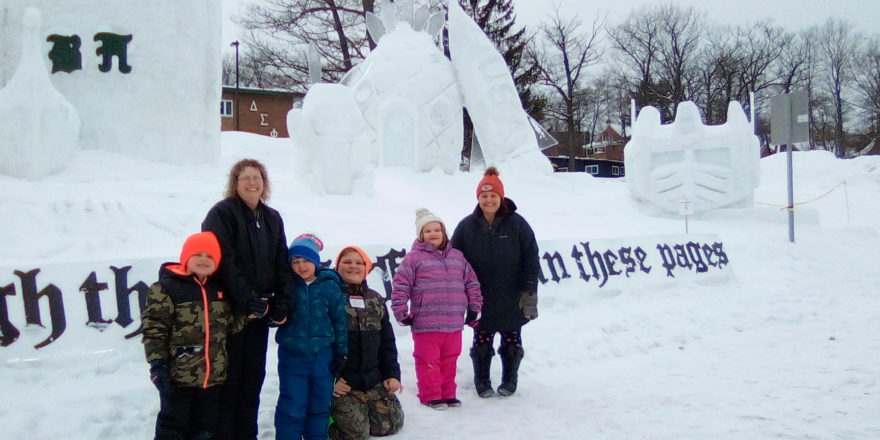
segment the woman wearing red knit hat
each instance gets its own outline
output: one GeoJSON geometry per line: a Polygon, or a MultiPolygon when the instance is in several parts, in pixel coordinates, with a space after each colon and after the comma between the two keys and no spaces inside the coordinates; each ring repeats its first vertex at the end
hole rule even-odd
{"type": "Polygon", "coordinates": [[[491,386],[490,373],[491,360],[494,355],[493,342],[495,333],[501,333],[498,351],[502,362],[502,379],[496,393],[501,396],[509,396],[517,390],[519,365],[524,355],[521,336],[522,325],[537,317],[537,287],[539,270],[538,249],[534,233],[527,221],[516,212],[517,208],[513,201],[505,197],[504,187],[496,168],[491,167],[486,170],[476,189],[478,204],[472,213],[460,221],[453,234],[451,241],[452,246],[462,251],[476,273],[481,286],[483,301],[481,317],[475,327],[473,343],[470,352],[473,363],[475,388],[480,397],[492,397],[496,392],[491,386]]]}

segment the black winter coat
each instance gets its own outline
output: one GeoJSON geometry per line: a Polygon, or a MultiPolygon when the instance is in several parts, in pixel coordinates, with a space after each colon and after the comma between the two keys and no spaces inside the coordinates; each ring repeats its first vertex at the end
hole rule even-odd
{"type": "Polygon", "coordinates": [[[395,337],[389,318],[388,310],[384,300],[376,291],[366,288],[365,284],[357,285],[347,284],[344,290],[346,301],[346,312],[348,316],[348,358],[341,375],[352,389],[366,392],[386,379],[393,378],[400,380],[401,376],[395,337]],[[362,309],[351,307],[350,296],[363,296],[366,306],[362,309]]]}
{"type": "Polygon", "coordinates": [[[202,231],[211,231],[216,235],[221,247],[221,263],[216,276],[222,283],[234,306],[245,313],[247,301],[254,296],[269,297],[274,293],[280,293],[285,289],[290,289],[291,295],[278,296],[292,298],[293,272],[288,264],[286,239],[282,218],[277,211],[260,202],[255,212],[251,209],[238,197],[229,197],[215,204],[208,213],[202,224],[202,231]]]}
{"type": "Polygon", "coordinates": [[[505,198],[492,226],[486,221],[479,206],[469,215],[459,222],[451,239],[451,245],[462,252],[477,274],[483,297],[483,303],[478,330],[493,331],[506,331],[517,330],[527,322],[519,305],[520,293],[527,291],[537,292],[539,270],[538,249],[534,233],[526,220],[516,212],[516,206],[512,200],[505,198]]]}

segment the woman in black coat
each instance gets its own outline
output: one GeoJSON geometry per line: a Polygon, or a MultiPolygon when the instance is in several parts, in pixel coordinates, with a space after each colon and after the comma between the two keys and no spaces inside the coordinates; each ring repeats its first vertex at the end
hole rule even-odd
{"type": "Polygon", "coordinates": [[[226,381],[223,387],[216,439],[251,440],[258,437],[257,421],[260,393],[265,376],[266,357],[268,345],[268,320],[280,325],[286,318],[288,309],[292,305],[286,303],[293,295],[280,295],[284,290],[292,288],[293,276],[287,261],[287,245],[283,222],[279,213],[265,204],[270,192],[270,185],[264,164],[252,159],[243,159],[235,164],[230,171],[225,198],[213,206],[202,223],[202,230],[214,232],[220,242],[223,258],[216,274],[237,311],[249,315],[250,320],[244,330],[227,338],[228,368],[226,381]]]}
{"type": "Polygon", "coordinates": [[[474,338],[470,353],[473,362],[475,387],[479,397],[490,397],[494,395],[490,378],[490,364],[494,355],[493,342],[495,333],[502,334],[498,352],[502,361],[502,381],[496,392],[502,396],[508,396],[516,392],[519,366],[524,354],[521,336],[521,327],[530,320],[537,318],[537,286],[539,270],[538,249],[534,233],[526,220],[516,212],[516,206],[513,201],[504,197],[504,189],[495,167],[489,167],[477,188],[478,205],[473,213],[462,220],[455,229],[451,241],[452,246],[462,251],[478,276],[483,296],[483,305],[481,315],[475,327],[474,338]]]}

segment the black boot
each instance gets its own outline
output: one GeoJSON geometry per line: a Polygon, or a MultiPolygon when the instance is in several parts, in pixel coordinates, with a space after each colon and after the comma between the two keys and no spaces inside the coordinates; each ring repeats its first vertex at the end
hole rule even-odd
{"type": "Polygon", "coordinates": [[[471,348],[470,353],[473,362],[474,372],[474,379],[475,389],[479,397],[485,398],[492,397],[494,394],[491,383],[490,376],[490,369],[492,357],[494,356],[494,351],[491,346],[477,346],[471,348]]]}
{"type": "Polygon", "coordinates": [[[513,345],[506,345],[499,348],[499,352],[502,362],[502,383],[499,387],[497,393],[501,396],[509,396],[515,393],[517,388],[518,376],[518,371],[521,361],[524,356],[524,351],[521,346],[513,345]]]}

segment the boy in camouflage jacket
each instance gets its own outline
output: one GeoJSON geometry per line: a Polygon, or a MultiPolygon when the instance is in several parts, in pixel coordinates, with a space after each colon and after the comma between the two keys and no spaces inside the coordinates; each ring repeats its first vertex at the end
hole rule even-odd
{"type": "Polygon", "coordinates": [[[142,317],[143,327],[143,342],[150,367],[150,376],[160,395],[160,409],[156,424],[156,439],[208,439],[213,437],[219,407],[220,387],[226,376],[226,335],[239,331],[245,324],[244,319],[233,313],[231,304],[226,300],[216,281],[210,277],[215,271],[221,259],[220,245],[212,232],[203,232],[189,236],[183,246],[179,263],[166,263],[161,266],[158,281],[151,286],[142,317]]]}
{"type": "Polygon", "coordinates": [[[348,357],[340,377],[335,383],[331,411],[333,421],[329,429],[329,439],[334,440],[366,440],[369,436],[378,437],[392,435],[400,431],[404,422],[404,413],[399,400],[395,394],[401,391],[400,379],[401,375],[394,332],[390,322],[388,309],[382,296],[367,286],[366,277],[372,267],[371,259],[363,250],[355,246],[346,246],[336,259],[336,269],[345,283],[343,292],[346,296],[346,312],[348,316],[348,357]]]}

